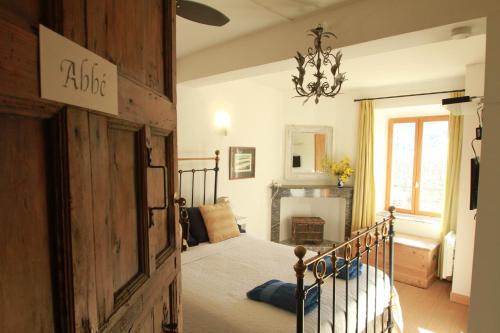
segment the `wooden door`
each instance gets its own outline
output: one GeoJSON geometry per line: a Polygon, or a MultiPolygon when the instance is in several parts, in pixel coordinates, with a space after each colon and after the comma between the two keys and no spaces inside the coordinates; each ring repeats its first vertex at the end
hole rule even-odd
{"type": "Polygon", "coordinates": [[[177,189],[175,83],[175,0],[20,0],[15,2],[0,1],[0,180],[0,228],[7,231],[0,233],[0,332],[169,332],[182,331],[180,292],[180,231],[174,194],[177,189]],[[118,65],[119,113],[118,117],[39,99],[39,79],[37,33],[39,22],[118,65]]]}

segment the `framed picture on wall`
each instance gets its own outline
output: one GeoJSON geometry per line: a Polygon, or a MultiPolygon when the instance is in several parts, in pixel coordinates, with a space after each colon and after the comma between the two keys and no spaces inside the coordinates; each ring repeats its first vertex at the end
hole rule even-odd
{"type": "Polygon", "coordinates": [[[255,176],[255,157],[256,151],[255,147],[230,147],[229,155],[230,155],[229,161],[230,165],[229,171],[229,179],[231,180],[235,179],[254,178],[255,176]]]}

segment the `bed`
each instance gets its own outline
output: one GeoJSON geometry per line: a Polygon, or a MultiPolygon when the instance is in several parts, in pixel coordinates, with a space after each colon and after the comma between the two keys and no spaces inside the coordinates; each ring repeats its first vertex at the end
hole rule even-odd
{"type": "MultiPolygon", "coordinates": [[[[217,243],[203,243],[182,253],[182,299],[185,332],[232,332],[236,333],[269,332],[403,332],[402,315],[397,293],[393,287],[392,270],[392,260],[393,216],[392,211],[390,217],[346,242],[321,254],[306,251],[302,246],[293,247],[258,239],[246,234],[217,243]],[[246,293],[253,288],[271,279],[297,283],[297,315],[268,304],[247,299],[246,293]],[[341,258],[345,259],[349,267],[357,257],[361,271],[358,277],[348,281],[332,277],[338,273],[327,275],[324,261],[328,256],[334,264],[341,258]],[[314,286],[321,289],[319,305],[315,310],[304,316],[304,300],[306,291],[314,286]],[[377,254],[375,266],[383,269],[363,265],[362,261],[367,262],[371,251],[383,255],[383,264],[379,265],[377,254]],[[314,267],[312,271],[307,271],[306,266],[314,267]]],[[[181,212],[183,226],[189,226],[189,222],[181,212]]],[[[216,162],[215,175],[218,170],[218,154],[216,162]]]]}

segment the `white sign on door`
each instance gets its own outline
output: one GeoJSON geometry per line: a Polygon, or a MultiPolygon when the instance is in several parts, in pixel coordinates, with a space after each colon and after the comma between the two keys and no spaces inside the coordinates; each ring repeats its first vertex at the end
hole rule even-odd
{"type": "Polygon", "coordinates": [[[118,115],[117,67],[112,63],[49,29],[40,24],[39,30],[40,65],[41,97],[47,99],[112,114],[118,115]]]}

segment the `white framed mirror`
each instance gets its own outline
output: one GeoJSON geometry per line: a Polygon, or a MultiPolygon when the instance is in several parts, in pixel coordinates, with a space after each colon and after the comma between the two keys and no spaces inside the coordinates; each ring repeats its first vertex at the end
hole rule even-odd
{"type": "Polygon", "coordinates": [[[290,180],[324,180],[328,179],[328,175],[321,170],[321,166],[323,159],[332,159],[333,149],[333,128],[328,126],[287,125],[285,132],[285,179],[290,180]]]}

